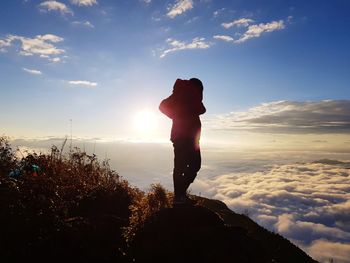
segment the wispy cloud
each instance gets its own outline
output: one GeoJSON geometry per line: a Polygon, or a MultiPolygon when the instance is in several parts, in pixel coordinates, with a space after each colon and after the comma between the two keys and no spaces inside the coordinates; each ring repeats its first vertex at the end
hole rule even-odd
{"type": "Polygon", "coordinates": [[[164,50],[160,56],[162,58],[171,53],[182,50],[191,49],[206,49],[210,47],[211,45],[210,43],[205,41],[205,38],[201,38],[197,37],[192,40],[192,42],[188,43],[173,39],[167,39],[167,43],[171,46],[171,48],[164,50]]]}
{"type": "Polygon", "coordinates": [[[175,18],[178,15],[180,15],[185,12],[193,8],[193,1],[191,0],[177,0],[175,4],[171,7],[169,9],[167,16],[171,18],[175,18]]]}
{"type": "Polygon", "coordinates": [[[40,75],[43,73],[41,71],[33,69],[23,68],[24,71],[31,74],[36,75],[40,75]]]}
{"type": "Polygon", "coordinates": [[[200,17],[198,16],[196,16],[189,19],[189,20],[184,23],[187,24],[194,23],[194,22],[199,20],[200,17]]]}
{"type": "Polygon", "coordinates": [[[6,48],[11,46],[11,40],[8,38],[4,38],[6,39],[0,39],[0,52],[6,52],[7,50],[6,48]]]}
{"type": "Polygon", "coordinates": [[[69,84],[74,85],[82,86],[91,87],[96,87],[98,84],[96,82],[92,82],[83,80],[75,80],[73,81],[69,81],[69,84]]]}
{"type": "MultiPolygon", "coordinates": [[[[237,40],[233,41],[233,42],[237,44],[242,43],[250,39],[259,37],[263,34],[267,32],[272,32],[278,30],[284,29],[285,25],[283,20],[275,21],[274,21],[267,23],[253,24],[255,21],[251,19],[247,18],[240,18],[242,19],[235,20],[231,22],[221,24],[226,30],[235,26],[239,28],[245,28],[245,32],[241,34],[242,33],[237,33],[241,35],[240,36],[237,40]]],[[[218,38],[217,39],[225,40],[226,39],[218,38]]]]}
{"type": "Polygon", "coordinates": [[[58,58],[56,57],[65,52],[66,51],[55,46],[55,44],[64,40],[64,39],[58,36],[51,34],[47,34],[45,35],[38,35],[33,38],[15,35],[9,35],[4,39],[0,39],[0,48],[7,50],[10,47],[18,43],[20,44],[19,54],[25,56],[33,56],[35,55],[49,60],[55,62],[58,58]]]}
{"type": "Polygon", "coordinates": [[[242,112],[233,112],[226,115],[220,115],[208,120],[209,126],[215,129],[232,130],[245,130],[261,132],[278,133],[346,133],[350,131],[350,100],[324,100],[326,101],[310,102],[279,101],[275,102],[265,103],[242,112]]]}
{"type": "Polygon", "coordinates": [[[73,21],[72,24],[76,26],[81,26],[90,28],[94,28],[94,26],[91,22],[87,21],[73,21]]]}
{"type": "Polygon", "coordinates": [[[57,57],[52,57],[54,58],[49,58],[50,61],[56,63],[61,61],[61,58],[57,57]]]}
{"type": "Polygon", "coordinates": [[[97,0],[70,0],[71,3],[76,5],[83,6],[90,6],[98,4],[97,0]]]}
{"type": "Polygon", "coordinates": [[[68,14],[72,15],[74,14],[72,10],[63,3],[57,1],[51,0],[50,1],[46,1],[39,4],[38,7],[41,12],[48,12],[55,11],[59,12],[63,15],[68,14]]]}
{"type": "Polygon", "coordinates": [[[222,23],[222,26],[227,29],[232,27],[235,26],[241,27],[245,27],[250,26],[248,25],[254,22],[254,20],[246,18],[240,18],[242,19],[235,20],[231,22],[226,23],[222,23]]]}
{"type": "Polygon", "coordinates": [[[213,38],[215,39],[222,40],[228,42],[233,42],[234,40],[231,36],[225,35],[214,35],[213,38]]]}
{"type": "Polygon", "coordinates": [[[219,9],[213,12],[213,17],[218,17],[221,13],[225,11],[226,8],[223,8],[219,9]]]}
{"type": "Polygon", "coordinates": [[[246,41],[252,38],[256,38],[261,36],[263,33],[277,31],[275,30],[280,30],[285,28],[284,21],[282,20],[278,21],[273,21],[269,23],[263,24],[265,23],[262,23],[254,25],[251,25],[247,28],[249,29],[234,43],[241,43],[246,41]]]}

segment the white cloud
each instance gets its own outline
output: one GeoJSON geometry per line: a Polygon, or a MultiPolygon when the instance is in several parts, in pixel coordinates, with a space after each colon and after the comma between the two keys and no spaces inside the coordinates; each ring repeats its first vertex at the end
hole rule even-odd
{"type": "MultiPolygon", "coordinates": [[[[350,235],[350,162],[337,162],[326,160],[322,160],[314,162],[274,165],[270,168],[262,167],[260,172],[234,172],[207,178],[199,177],[193,187],[195,191],[200,190],[206,196],[224,201],[230,208],[239,213],[243,213],[247,211],[251,218],[272,231],[276,231],[299,245],[313,257],[319,259],[323,259],[329,255],[337,262],[347,262],[349,253],[350,235]],[[333,252],[339,250],[339,254],[333,252]]],[[[250,165],[241,161],[241,166],[250,165]]],[[[221,168],[212,167],[215,172],[221,168]]]]}
{"type": "Polygon", "coordinates": [[[7,39],[0,39],[0,48],[7,47],[11,45],[11,41],[10,40],[6,38],[7,39]]]}
{"type": "Polygon", "coordinates": [[[61,61],[61,58],[57,57],[53,57],[55,58],[49,58],[50,61],[56,63],[61,61]]]}
{"type": "Polygon", "coordinates": [[[317,260],[321,262],[331,262],[328,260],[332,259],[337,263],[348,263],[350,258],[350,243],[331,242],[326,240],[320,239],[321,240],[316,240],[308,247],[306,249],[310,254],[315,255],[317,256],[317,260]]]}
{"type": "Polygon", "coordinates": [[[48,41],[56,43],[59,42],[63,41],[63,38],[57,36],[52,34],[47,34],[45,35],[38,35],[37,38],[44,41],[48,41]]]}
{"type": "Polygon", "coordinates": [[[41,71],[33,69],[23,68],[24,71],[34,75],[40,75],[43,73],[41,71]]]}
{"type": "Polygon", "coordinates": [[[56,11],[61,13],[62,15],[67,14],[73,15],[73,11],[67,7],[64,3],[58,2],[59,1],[49,0],[51,1],[46,1],[39,4],[38,6],[39,10],[43,12],[47,12],[56,11]]]}
{"type": "Polygon", "coordinates": [[[46,34],[44,35],[38,35],[33,38],[24,37],[15,35],[9,35],[4,39],[0,39],[0,48],[8,48],[18,43],[20,44],[19,54],[25,56],[34,56],[34,55],[51,60],[54,59],[52,56],[57,56],[62,54],[66,51],[59,48],[54,45],[55,44],[64,40],[64,39],[58,36],[51,34],[46,34]]]}
{"type": "Polygon", "coordinates": [[[143,2],[147,4],[150,4],[152,0],[140,0],[143,2]]]}
{"type": "Polygon", "coordinates": [[[290,214],[283,214],[278,216],[278,220],[275,225],[276,229],[279,233],[292,239],[299,240],[302,236],[307,237],[302,241],[304,242],[308,240],[316,240],[320,238],[344,240],[350,240],[350,233],[342,230],[336,227],[330,227],[323,224],[299,220],[295,220],[294,215],[290,214]]]}
{"type": "Polygon", "coordinates": [[[242,112],[233,112],[229,114],[217,116],[206,120],[209,126],[214,129],[231,130],[244,130],[274,133],[348,133],[350,130],[350,100],[325,100],[316,102],[303,102],[281,101],[265,103],[242,112]]]}
{"type": "Polygon", "coordinates": [[[230,36],[224,35],[214,35],[213,38],[216,39],[222,40],[227,42],[231,42],[235,40],[230,36]]]}
{"type": "Polygon", "coordinates": [[[284,21],[282,20],[278,21],[273,21],[269,23],[264,24],[262,23],[255,25],[250,25],[247,30],[239,39],[234,42],[237,43],[241,43],[246,41],[252,38],[256,38],[261,36],[263,33],[268,32],[272,32],[278,30],[284,29],[285,28],[284,21]]]}
{"type": "Polygon", "coordinates": [[[175,18],[176,16],[181,14],[193,8],[193,1],[191,0],[177,0],[175,4],[170,8],[168,14],[167,12],[167,16],[171,18],[175,18]]]}
{"type": "Polygon", "coordinates": [[[219,9],[213,12],[213,17],[217,17],[227,8],[223,8],[219,9]]]}
{"type": "Polygon", "coordinates": [[[86,81],[82,80],[76,80],[74,81],[69,81],[69,84],[74,85],[84,86],[91,87],[96,87],[98,84],[95,82],[86,81]]]}
{"type": "Polygon", "coordinates": [[[11,46],[11,40],[7,38],[3,39],[0,39],[0,52],[6,52],[7,50],[6,48],[11,46]]]}
{"type": "Polygon", "coordinates": [[[171,46],[171,48],[164,50],[160,56],[162,58],[171,53],[182,50],[191,49],[206,49],[210,47],[211,45],[210,43],[205,41],[205,38],[201,38],[197,37],[192,40],[192,42],[188,43],[180,41],[173,39],[167,39],[167,43],[171,46]]]}
{"type": "Polygon", "coordinates": [[[248,27],[249,25],[250,24],[254,22],[254,20],[246,18],[240,18],[242,19],[235,20],[231,22],[227,23],[222,23],[222,26],[227,29],[233,27],[233,26],[244,27],[248,27]]]}
{"type": "Polygon", "coordinates": [[[78,26],[82,26],[90,28],[94,28],[94,26],[91,22],[87,21],[73,21],[72,24],[78,26]]]}
{"type": "Polygon", "coordinates": [[[83,6],[90,6],[98,4],[97,0],[71,0],[71,3],[76,5],[83,6]]]}

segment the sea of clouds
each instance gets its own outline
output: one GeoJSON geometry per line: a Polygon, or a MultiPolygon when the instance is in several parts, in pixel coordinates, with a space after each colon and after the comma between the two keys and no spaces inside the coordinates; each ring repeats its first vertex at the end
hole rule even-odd
{"type": "Polygon", "coordinates": [[[251,171],[238,171],[226,173],[210,178],[198,178],[193,188],[209,197],[224,201],[233,211],[246,214],[258,223],[270,230],[278,233],[289,239],[316,259],[326,263],[330,258],[337,262],[350,262],[350,163],[344,162],[335,162],[327,160],[320,160],[312,162],[295,162],[261,166],[261,170],[251,171]]]}

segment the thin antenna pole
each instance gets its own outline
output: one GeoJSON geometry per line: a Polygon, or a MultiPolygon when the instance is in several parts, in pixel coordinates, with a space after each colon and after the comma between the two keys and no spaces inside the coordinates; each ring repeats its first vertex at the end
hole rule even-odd
{"type": "Polygon", "coordinates": [[[60,161],[61,160],[64,148],[66,144],[67,140],[67,136],[66,136],[61,148],[60,155],[59,159],[60,157],[60,161]]]}
{"type": "Polygon", "coordinates": [[[72,152],[72,119],[70,119],[70,152],[72,152]]]}

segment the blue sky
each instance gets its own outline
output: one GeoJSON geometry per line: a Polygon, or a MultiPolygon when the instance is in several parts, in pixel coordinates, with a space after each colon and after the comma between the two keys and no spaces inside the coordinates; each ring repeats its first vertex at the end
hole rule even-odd
{"type": "Polygon", "coordinates": [[[133,129],[132,120],[137,113],[146,109],[155,114],[159,124],[154,137],[168,137],[169,122],[157,110],[160,100],[169,95],[176,78],[199,77],[205,85],[204,100],[208,113],[203,117],[215,122],[215,116],[228,117],[231,112],[250,112],[265,103],[283,101],[308,106],[317,102],[322,112],[325,108],[323,100],[347,100],[340,105],[342,118],[329,116],[328,122],[343,122],[341,130],[347,129],[349,120],[345,117],[348,112],[350,65],[349,2],[345,1],[219,1],[212,0],[150,1],[135,0],[131,1],[86,0],[47,1],[20,0],[1,2],[0,15],[0,51],[1,103],[0,108],[1,132],[12,136],[61,136],[69,133],[69,119],[73,119],[75,136],[126,138],[138,136],[133,129]]]}

